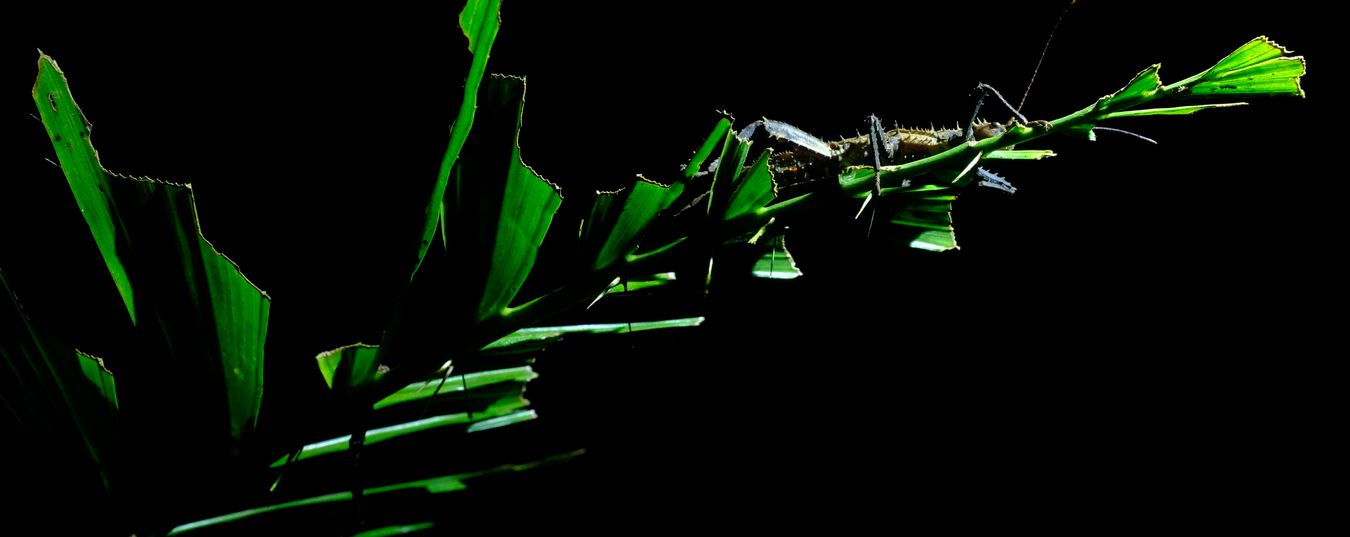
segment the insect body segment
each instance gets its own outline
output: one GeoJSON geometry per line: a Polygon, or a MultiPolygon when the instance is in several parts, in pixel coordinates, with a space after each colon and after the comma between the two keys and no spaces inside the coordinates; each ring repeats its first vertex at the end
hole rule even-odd
{"type": "MultiPolygon", "coordinates": [[[[809,184],[835,179],[840,171],[853,166],[891,166],[935,155],[966,141],[966,131],[962,129],[941,129],[933,130],[898,128],[881,131],[875,151],[871,133],[831,142],[825,142],[786,123],[766,119],[754,122],[740,132],[742,138],[753,136],[759,126],[763,126],[772,138],[786,142],[770,159],[770,168],[780,189],[797,190],[809,184]]],[[[971,139],[980,140],[999,135],[1006,131],[1005,125],[992,122],[980,122],[970,127],[971,139]]]]}

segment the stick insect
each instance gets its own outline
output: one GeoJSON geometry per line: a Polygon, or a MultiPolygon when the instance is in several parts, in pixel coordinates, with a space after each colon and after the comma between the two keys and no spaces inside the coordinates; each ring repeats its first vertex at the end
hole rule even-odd
{"type": "MultiPolygon", "coordinates": [[[[737,134],[742,140],[750,140],[761,132],[779,146],[770,159],[770,167],[781,196],[793,196],[799,189],[833,179],[848,168],[871,167],[874,177],[871,190],[858,209],[855,220],[871,207],[867,231],[870,236],[878,208],[872,202],[881,196],[881,172],[884,167],[897,165],[938,154],[958,146],[998,136],[1017,126],[1049,128],[1048,122],[1029,119],[1019,111],[1025,103],[1056,31],[1074,2],[1070,2],[1059,15],[1050,31],[1019,104],[1016,108],[992,86],[980,82],[975,89],[978,97],[969,121],[964,128],[942,129],[886,128],[875,114],[866,118],[867,133],[827,142],[791,124],[766,118],[752,122],[737,134]],[[979,119],[980,112],[989,96],[1013,115],[1007,122],[1001,123],[979,119]]],[[[976,184],[1012,194],[1017,190],[1008,180],[978,165],[978,157],[958,175],[974,174],[976,184]]],[[[1129,134],[1150,142],[1147,138],[1125,131],[1098,127],[1098,129],[1129,134]]],[[[901,187],[910,187],[907,179],[901,187]]]]}

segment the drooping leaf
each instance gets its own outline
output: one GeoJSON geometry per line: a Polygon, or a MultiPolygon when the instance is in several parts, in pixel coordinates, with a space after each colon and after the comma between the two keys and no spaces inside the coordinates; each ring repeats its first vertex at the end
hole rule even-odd
{"type": "Polygon", "coordinates": [[[43,55],[38,60],[38,77],[32,93],[64,173],[113,278],[144,344],[127,368],[128,374],[139,368],[167,368],[178,372],[179,386],[160,386],[164,398],[203,402],[203,409],[221,405],[219,414],[226,420],[220,424],[203,417],[201,428],[222,427],[228,436],[240,441],[254,425],[261,405],[264,344],[271,300],[201,235],[191,186],[123,176],[104,170],[90,141],[91,128],[73,98],[64,75],[50,57],[43,55]]]}
{"type": "Polygon", "coordinates": [[[957,248],[951,214],[953,204],[959,191],[957,187],[938,185],[921,185],[912,187],[891,189],[883,192],[882,210],[892,213],[885,226],[877,226],[873,233],[876,236],[901,243],[913,248],[938,252],[957,248]]]}
{"type": "Polygon", "coordinates": [[[802,275],[790,253],[781,238],[774,242],[773,246],[756,261],[752,273],[755,277],[769,279],[794,279],[802,275]]]}
{"type": "Polygon", "coordinates": [[[379,370],[377,358],[378,347],[373,345],[353,344],[321,353],[316,358],[321,372],[329,388],[335,388],[335,384],[342,389],[355,389],[377,380],[379,370]]]}
{"type": "Polygon", "coordinates": [[[951,218],[952,204],[956,198],[955,194],[942,196],[922,197],[912,201],[890,219],[890,223],[898,228],[912,230],[917,233],[909,242],[909,246],[930,251],[943,251],[957,248],[951,218]]]}

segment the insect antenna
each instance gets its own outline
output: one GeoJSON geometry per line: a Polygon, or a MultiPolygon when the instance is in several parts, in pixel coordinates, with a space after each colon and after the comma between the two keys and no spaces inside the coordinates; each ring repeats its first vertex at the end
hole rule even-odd
{"type": "Polygon", "coordinates": [[[1037,61],[1023,95],[1016,109],[1018,113],[1024,106],[1030,91],[1049,49],[1051,43],[1058,28],[1072,6],[1076,4],[1076,0],[1072,0],[1064,8],[1059,15],[1052,27],[1043,47],[1042,52],[1037,61]]]}

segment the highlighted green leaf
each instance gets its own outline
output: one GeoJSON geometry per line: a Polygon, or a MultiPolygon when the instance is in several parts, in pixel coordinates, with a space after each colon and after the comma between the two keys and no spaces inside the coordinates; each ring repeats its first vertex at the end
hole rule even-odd
{"type": "Polygon", "coordinates": [[[478,388],[512,382],[524,384],[539,376],[530,366],[485,371],[414,383],[383,399],[375,404],[376,410],[394,405],[420,401],[442,394],[460,394],[478,388]]]}
{"type": "Polygon", "coordinates": [[[442,204],[451,175],[474,124],[480,85],[486,71],[486,65],[500,25],[499,10],[501,0],[470,0],[460,14],[459,19],[462,31],[468,40],[468,50],[474,55],[465,82],[465,90],[456,120],[452,126],[449,144],[443,157],[439,173],[426,207],[421,240],[413,271],[418,270],[432,242],[442,216],[442,204]]]}
{"type": "Polygon", "coordinates": [[[676,328],[684,328],[698,326],[705,320],[702,316],[659,321],[624,323],[606,323],[527,328],[519,330],[488,345],[484,350],[490,350],[522,345],[527,343],[550,342],[555,341],[570,333],[614,334],[676,328]]]}
{"type": "Polygon", "coordinates": [[[1247,103],[1222,103],[1199,105],[1131,110],[1111,113],[1106,115],[1104,119],[1112,119],[1128,117],[1135,117],[1159,115],[1188,115],[1203,110],[1215,108],[1225,108],[1229,107],[1242,106],[1247,103]]]}
{"type": "Polygon", "coordinates": [[[753,276],[768,279],[794,279],[802,275],[790,253],[780,238],[769,251],[763,254],[756,262],[753,268],[753,276]]]}
{"type": "Polygon", "coordinates": [[[1051,157],[1057,156],[1052,150],[997,150],[989,153],[983,158],[998,160],[1040,160],[1051,157]]]}
{"type": "Polygon", "coordinates": [[[633,293],[646,290],[668,286],[676,281],[674,273],[660,273],[647,276],[628,278],[610,287],[605,294],[612,294],[633,293]]]}
{"type": "Polygon", "coordinates": [[[74,101],[63,73],[52,58],[43,54],[38,60],[38,77],[32,92],[34,101],[75,199],[95,241],[132,322],[137,323],[137,315],[134,291],[123,260],[116,247],[117,241],[127,239],[116,204],[112,198],[109,173],[104,170],[90,141],[92,127],[74,101]]]}
{"type": "Polygon", "coordinates": [[[1188,92],[1193,95],[1284,95],[1305,96],[1299,81],[1306,72],[1306,63],[1302,57],[1286,57],[1289,51],[1262,35],[1244,45],[1199,76],[1197,81],[1188,82],[1188,92]]]}
{"type": "MultiPolygon", "coordinates": [[[[457,425],[467,425],[517,413],[522,414],[517,420],[522,421],[537,417],[533,410],[520,410],[508,409],[509,405],[503,405],[487,412],[475,413],[468,412],[436,416],[367,430],[364,444],[368,446],[422,432],[457,425]]],[[[277,468],[286,465],[288,461],[292,463],[347,451],[350,446],[351,434],[305,445],[296,457],[281,457],[270,466],[277,468]]]]}
{"type": "Polygon", "coordinates": [[[341,389],[355,389],[375,381],[378,373],[377,346],[362,344],[353,344],[319,354],[316,358],[321,372],[329,388],[335,388],[335,383],[341,389]]]}
{"type": "Polygon", "coordinates": [[[695,152],[684,171],[684,176],[686,179],[693,178],[701,168],[706,160],[718,146],[719,144],[724,143],[728,136],[731,125],[731,120],[723,116],[715,125],[713,130],[708,137],[695,152]]]}
{"type": "Polygon", "coordinates": [[[713,180],[709,197],[709,217],[723,219],[732,212],[733,196],[740,186],[740,181],[745,175],[742,169],[748,156],[749,142],[741,140],[733,135],[729,135],[725,141],[713,180]]]}
{"type": "MultiPolygon", "coordinates": [[[[768,160],[772,152],[765,150],[749,170],[738,170],[721,212],[721,219],[730,220],[755,211],[767,205],[774,200],[776,193],[776,187],[768,170],[768,160]]],[[[747,151],[749,144],[745,144],[747,151]]]]}
{"type": "Polygon", "coordinates": [[[414,277],[380,346],[378,363],[394,368],[420,361],[419,369],[431,370],[456,353],[472,352],[500,334],[494,334],[533,267],[541,245],[562,200],[559,191],[520,159],[519,135],[524,113],[525,80],[494,75],[487,80],[482,90],[476,130],[456,168],[452,188],[444,198],[447,252],[440,252],[414,277]]]}
{"type": "Polygon", "coordinates": [[[556,186],[543,179],[520,159],[519,133],[524,111],[525,79],[493,76],[489,82],[489,96],[495,107],[515,107],[515,137],[510,146],[510,161],[505,170],[493,165],[479,166],[477,159],[466,160],[462,177],[456,179],[456,191],[447,201],[448,221],[454,224],[448,235],[455,255],[467,262],[482,261],[482,289],[476,317],[480,321],[501,314],[515,296],[531,270],[543,239],[561,202],[561,196],[556,186]]]}
{"type": "Polygon", "coordinates": [[[500,27],[499,0],[467,0],[458,17],[459,25],[467,41],[467,46],[470,53],[475,53],[482,43],[489,47],[494,39],[496,27],[500,27]]]}
{"type": "Polygon", "coordinates": [[[1099,109],[1110,107],[1127,107],[1154,97],[1163,87],[1158,72],[1161,64],[1153,64],[1139,73],[1121,90],[1101,98],[1096,105],[1099,109]]]}
{"type": "Polygon", "coordinates": [[[353,535],[353,537],[387,537],[397,535],[403,535],[416,533],[433,528],[435,523],[429,522],[415,524],[390,526],[364,531],[353,535]]]}
{"type": "Polygon", "coordinates": [[[90,140],[90,127],[73,98],[64,75],[50,57],[41,55],[33,97],[70,187],[92,233],[143,343],[129,371],[139,368],[164,368],[181,373],[179,386],[158,386],[163,398],[181,403],[202,402],[203,416],[223,416],[223,423],[204,418],[194,426],[223,429],[226,435],[240,441],[253,428],[261,405],[264,345],[270,307],[269,297],[247,280],[234,263],[220,253],[201,235],[191,186],[123,176],[104,171],[90,140]],[[219,413],[205,410],[220,406],[219,413]],[[202,386],[220,386],[216,391],[202,386]]]}
{"type": "MultiPolygon", "coordinates": [[[[585,452],[580,450],[561,454],[522,464],[507,464],[481,470],[414,481],[367,488],[362,493],[373,501],[401,502],[407,498],[395,495],[381,497],[381,495],[403,491],[423,491],[431,495],[464,490],[474,481],[502,474],[526,471],[545,465],[566,462],[579,456],[585,452]]],[[[172,529],[167,535],[181,535],[194,531],[236,522],[265,514],[299,508],[314,508],[328,504],[353,501],[353,494],[350,490],[274,504],[245,510],[180,525],[172,529]]]]}
{"type": "Polygon", "coordinates": [[[935,188],[928,190],[917,190],[911,198],[901,201],[901,208],[887,221],[890,225],[878,230],[877,233],[917,249],[939,252],[958,248],[955,238],[951,215],[952,205],[956,198],[956,194],[943,194],[951,190],[935,188]]]}
{"type": "Polygon", "coordinates": [[[581,232],[582,248],[588,252],[585,258],[589,260],[591,270],[598,271],[612,266],[636,250],[643,233],[658,214],[668,208],[684,192],[684,182],[678,182],[668,187],[639,179],[633,187],[614,193],[599,193],[581,232]]]}

